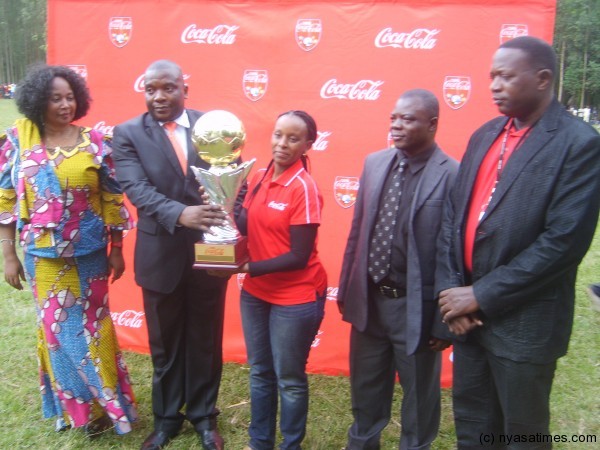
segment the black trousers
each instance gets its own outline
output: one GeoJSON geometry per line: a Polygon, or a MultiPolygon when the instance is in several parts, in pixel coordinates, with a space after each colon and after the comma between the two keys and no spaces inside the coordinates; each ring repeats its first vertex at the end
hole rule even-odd
{"type": "Polygon", "coordinates": [[[484,447],[493,448],[528,449],[552,449],[551,443],[541,442],[523,442],[522,436],[549,435],[549,400],[556,363],[536,364],[525,362],[518,362],[496,356],[477,343],[467,342],[454,342],[453,398],[453,402],[457,439],[459,449],[468,449],[484,447]]]}
{"type": "Polygon", "coordinates": [[[400,450],[428,449],[437,435],[440,419],[440,381],[441,359],[440,353],[426,350],[408,356],[406,352],[406,297],[390,299],[374,289],[369,292],[372,307],[370,311],[367,329],[361,333],[353,327],[351,331],[350,352],[350,378],[354,421],[348,432],[347,449],[352,450],[379,450],[382,431],[390,421],[396,374],[404,391],[401,409],[401,422],[402,428],[399,446],[400,450]]]}
{"type": "Polygon", "coordinates": [[[216,405],[222,370],[222,342],[226,280],[209,276],[205,271],[195,270],[190,267],[173,293],[165,294],[143,289],[144,305],[148,329],[150,348],[153,366],[152,397],[155,430],[177,433],[186,417],[198,430],[215,428],[218,411],[216,405]],[[185,415],[181,412],[185,404],[185,415]]]}

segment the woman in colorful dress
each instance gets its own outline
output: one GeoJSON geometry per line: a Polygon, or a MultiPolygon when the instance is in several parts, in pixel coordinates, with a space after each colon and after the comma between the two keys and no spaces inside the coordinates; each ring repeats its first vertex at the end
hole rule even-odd
{"type": "Polygon", "coordinates": [[[280,429],[283,439],[279,447],[283,450],[298,450],[305,435],[308,411],[308,386],[306,366],[311,346],[323,318],[327,283],[327,276],[317,254],[317,231],[321,221],[322,197],[315,182],[309,173],[306,154],[318,136],[315,120],[304,111],[290,111],[278,116],[271,139],[272,160],[267,168],[258,172],[249,184],[248,191],[238,223],[243,234],[247,234],[250,261],[240,269],[246,274],[241,295],[242,321],[250,370],[251,420],[249,431],[250,442],[247,450],[272,450],[275,444],[278,397],[280,401],[280,429]]]}
{"type": "Polygon", "coordinates": [[[110,140],[98,131],[71,123],[85,116],[91,101],[88,89],[83,78],[67,67],[42,65],[32,69],[19,86],[16,101],[19,111],[26,117],[20,119],[0,137],[0,243],[4,257],[5,281],[16,289],[23,289],[22,281],[27,280],[34,296],[38,318],[37,341],[43,413],[45,418],[56,417],[56,431],[82,426],[90,436],[114,427],[118,434],[128,433],[136,417],[135,402],[127,370],[120,351],[108,307],[108,280],[111,275],[113,281],[121,277],[125,267],[122,251],[122,233],[133,225],[114,176],[110,140]],[[24,265],[20,261],[15,248],[16,237],[23,249],[24,265]],[[107,255],[107,245],[110,240],[110,250],[107,255]]]}

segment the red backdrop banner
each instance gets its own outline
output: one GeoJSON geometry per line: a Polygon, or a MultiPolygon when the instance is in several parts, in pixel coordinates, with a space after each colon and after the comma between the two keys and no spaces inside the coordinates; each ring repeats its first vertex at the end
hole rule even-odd
{"type": "MultiPolygon", "coordinates": [[[[348,325],[342,322],[335,303],[340,266],[365,155],[388,146],[389,115],[399,95],[409,88],[431,89],[440,99],[441,111],[437,141],[444,150],[460,160],[470,134],[486,120],[498,114],[488,90],[490,59],[500,43],[520,35],[534,35],[551,42],[556,8],[555,0],[305,1],[99,0],[48,0],[48,63],[69,65],[87,78],[95,102],[84,123],[110,133],[115,125],[145,111],[142,74],[151,61],[166,58],[181,64],[189,90],[188,107],[202,110],[223,109],[233,112],[244,122],[248,136],[243,159],[258,158],[257,167],[265,167],[270,158],[270,132],[278,114],[289,109],[304,109],[315,117],[320,132],[310,154],[312,171],[323,193],[325,204],[319,239],[319,252],[329,275],[327,312],[309,358],[309,371],[330,374],[348,374],[348,325]]],[[[132,230],[125,238],[127,273],[111,287],[111,309],[122,348],[149,352],[140,290],[134,283],[132,253],[136,233],[132,230]]],[[[245,352],[239,314],[239,288],[244,279],[232,277],[227,296],[224,354],[227,361],[245,362],[245,352]]],[[[443,386],[451,384],[451,351],[444,352],[443,386]]]]}

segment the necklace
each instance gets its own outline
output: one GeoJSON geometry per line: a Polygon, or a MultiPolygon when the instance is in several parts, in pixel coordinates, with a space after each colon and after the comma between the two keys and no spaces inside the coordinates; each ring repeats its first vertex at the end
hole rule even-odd
{"type": "Polygon", "coordinates": [[[53,137],[46,135],[44,139],[44,142],[48,155],[52,157],[61,153],[69,157],[71,153],[81,145],[82,139],[79,126],[69,126],[69,130],[59,135],[55,141],[53,137]]]}
{"type": "MultiPolygon", "coordinates": [[[[504,166],[504,159],[507,147],[507,141],[514,123],[512,117],[506,126],[506,130],[501,143],[501,147],[498,160],[496,175],[496,179],[487,202],[483,205],[479,214],[478,221],[482,219],[488,206],[491,202],[494,194],[496,190],[502,174],[504,166]]],[[[527,129],[519,138],[512,152],[513,153],[517,151],[529,133],[537,123],[537,121],[527,129]]]]}

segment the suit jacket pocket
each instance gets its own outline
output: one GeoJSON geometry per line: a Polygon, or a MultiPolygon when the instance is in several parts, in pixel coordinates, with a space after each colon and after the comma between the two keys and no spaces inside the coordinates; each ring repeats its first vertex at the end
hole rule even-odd
{"type": "Polygon", "coordinates": [[[157,234],[158,224],[152,220],[142,217],[140,217],[138,222],[137,227],[138,230],[151,235],[155,235],[157,234]]]}
{"type": "Polygon", "coordinates": [[[493,320],[490,327],[493,334],[505,341],[517,344],[538,345],[548,342],[553,333],[553,328],[556,318],[556,298],[544,298],[542,299],[532,300],[521,307],[507,314],[493,320]]]}

